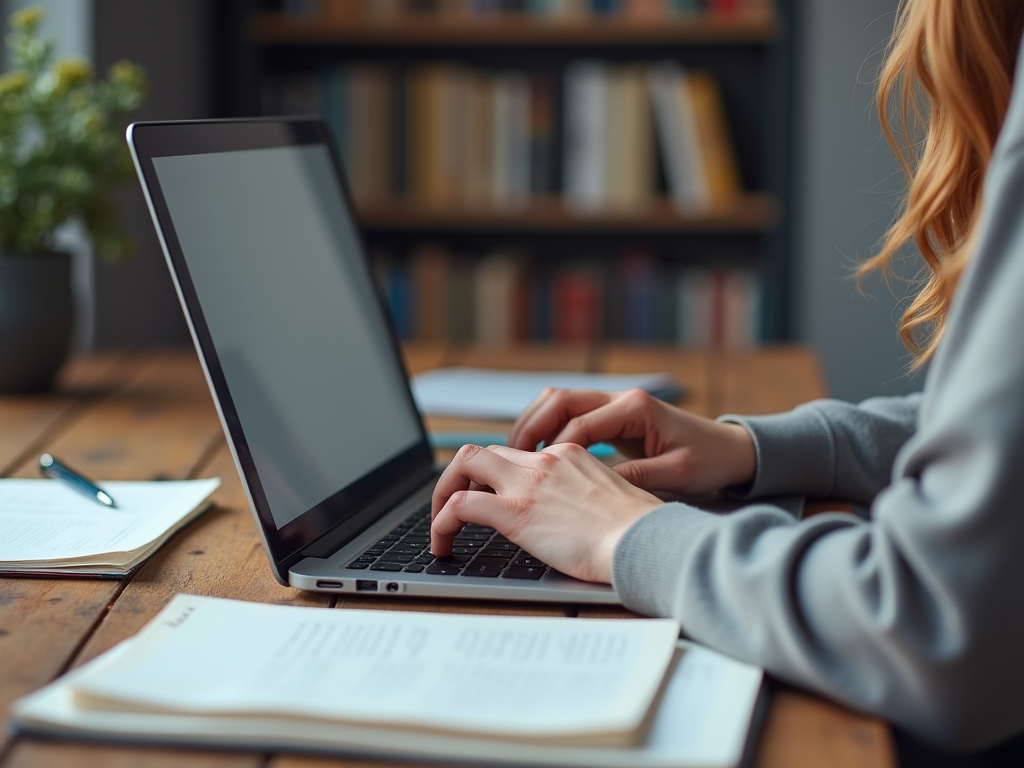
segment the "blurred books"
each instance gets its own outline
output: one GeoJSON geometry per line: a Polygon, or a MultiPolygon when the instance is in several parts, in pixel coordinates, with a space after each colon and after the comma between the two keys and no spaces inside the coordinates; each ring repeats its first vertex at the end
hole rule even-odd
{"type": "Polygon", "coordinates": [[[322,114],[337,142],[354,196],[363,206],[401,199],[434,209],[466,206],[514,210],[530,201],[561,195],[568,206],[581,211],[639,210],[656,196],[667,194],[682,212],[735,202],[743,190],[727,114],[717,82],[709,73],[666,62],[653,65],[612,65],[595,59],[571,62],[562,74],[514,69],[487,70],[454,63],[433,63],[402,67],[373,63],[356,63],[311,73],[271,75],[263,84],[264,114],[322,114]]]}
{"type": "Polygon", "coordinates": [[[335,21],[370,19],[378,21],[392,21],[410,17],[435,16],[461,18],[482,18],[521,16],[548,21],[570,20],[584,18],[622,17],[646,20],[659,20],[705,12],[724,15],[759,12],[772,7],[773,0],[282,0],[281,9],[288,15],[300,17],[318,17],[335,21]]]}
{"type": "Polygon", "coordinates": [[[495,249],[481,256],[458,255],[439,245],[424,245],[400,257],[381,251],[374,254],[375,270],[384,301],[390,311],[398,335],[404,339],[444,339],[500,346],[522,341],[547,341],[570,343],[609,341],[733,349],[757,346],[762,338],[762,285],[758,273],[748,268],[709,268],[677,265],[669,261],[659,260],[643,249],[628,250],[617,258],[571,259],[556,263],[517,249],[495,249]]]}

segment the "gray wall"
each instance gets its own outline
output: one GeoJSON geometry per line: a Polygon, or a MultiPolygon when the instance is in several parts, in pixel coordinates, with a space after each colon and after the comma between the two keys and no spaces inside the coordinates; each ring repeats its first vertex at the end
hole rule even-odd
{"type": "MultiPolygon", "coordinates": [[[[146,68],[151,93],[133,120],[183,119],[209,117],[213,111],[210,6],[208,0],[180,0],[155,2],[148,0],[93,0],[95,6],[94,23],[94,53],[97,70],[104,71],[114,62],[125,57],[146,68]]],[[[97,264],[95,276],[95,337],[97,346],[120,346],[139,343],[158,344],[188,342],[187,330],[138,183],[133,181],[120,195],[121,224],[139,245],[133,260],[115,265],[97,264]]]]}
{"type": "MultiPolygon", "coordinates": [[[[867,296],[860,293],[850,276],[856,264],[871,254],[894,216],[903,182],[897,163],[881,133],[874,105],[874,79],[892,28],[897,0],[801,0],[801,42],[797,70],[797,206],[794,326],[799,338],[812,344],[821,356],[833,397],[855,400],[878,394],[898,394],[921,388],[921,379],[905,376],[908,359],[896,331],[901,306],[880,278],[874,276],[863,283],[867,296]]],[[[897,293],[906,294],[906,284],[894,283],[897,293]]]]}

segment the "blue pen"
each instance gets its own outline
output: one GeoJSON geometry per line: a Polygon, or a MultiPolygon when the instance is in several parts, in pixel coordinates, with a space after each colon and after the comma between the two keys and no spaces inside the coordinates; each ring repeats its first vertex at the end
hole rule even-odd
{"type": "Polygon", "coordinates": [[[111,508],[116,508],[116,504],[111,496],[99,487],[92,481],[58,461],[51,454],[45,453],[39,457],[40,472],[45,476],[62,481],[75,490],[89,497],[96,502],[111,508]]]}

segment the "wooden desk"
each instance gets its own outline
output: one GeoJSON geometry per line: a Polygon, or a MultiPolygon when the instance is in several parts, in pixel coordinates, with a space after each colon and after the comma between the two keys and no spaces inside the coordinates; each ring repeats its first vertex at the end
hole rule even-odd
{"type": "MultiPolygon", "coordinates": [[[[175,593],[186,592],[292,605],[585,616],[630,615],[621,609],[581,609],[577,606],[448,601],[357,599],[308,594],[278,585],[272,577],[197,360],[191,350],[100,355],[72,363],[63,373],[58,393],[41,396],[0,398],[0,476],[34,477],[37,454],[49,450],[93,476],[105,479],[189,478],[219,475],[224,481],[215,497],[218,506],[178,534],[131,578],[121,581],[0,579],[0,707],[5,719],[12,701],[104,651],[142,627],[175,593]]],[[[726,356],[617,347],[587,348],[458,349],[442,344],[422,344],[406,350],[411,372],[452,364],[617,372],[670,370],[691,389],[684,406],[708,416],[726,411],[761,412],[784,409],[825,392],[814,357],[801,349],[779,348],[748,355],[726,356]]],[[[784,688],[775,695],[754,757],[757,768],[895,766],[890,735],[884,723],[851,712],[804,693],[784,688]]],[[[293,756],[68,744],[10,737],[4,732],[0,736],[0,768],[42,768],[54,765],[219,768],[294,768],[363,765],[359,762],[293,756]]],[[[437,421],[439,426],[473,427],[469,424],[437,421]]]]}

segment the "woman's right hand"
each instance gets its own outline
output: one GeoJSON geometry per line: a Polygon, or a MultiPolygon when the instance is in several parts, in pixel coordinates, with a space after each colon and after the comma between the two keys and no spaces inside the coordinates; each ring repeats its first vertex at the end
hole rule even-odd
{"type": "Polygon", "coordinates": [[[658,400],[641,390],[606,392],[591,390],[560,390],[548,388],[530,404],[516,422],[509,435],[508,445],[519,450],[536,450],[538,444],[575,443],[585,447],[602,442],[612,443],[628,459],[611,468],[632,484],[649,491],[659,491],[691,496],[701,495],[727,487],[752,482],[756,466],[756,456],[752,438],[745,428],[736,424],[722,423],[688,413],[658,400]]]}

